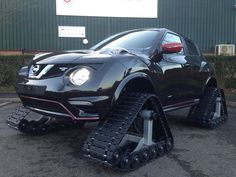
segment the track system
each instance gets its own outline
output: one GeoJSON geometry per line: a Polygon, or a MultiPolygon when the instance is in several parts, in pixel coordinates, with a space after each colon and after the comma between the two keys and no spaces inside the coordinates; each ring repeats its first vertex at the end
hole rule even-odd
{"type": "Polygon", "coordinates": [[[188,118],[193,125],[196,125],[201,126],[207,128],[214,129],[227,120],[228,116],[225,98],[223,90],[218,88],[214,88],[208,87],[210,88],[207,88],[204,95],[200,101],[199,104],[192,107],[191,108],[189,112],[188,118]]]}
{"type": "Polygon", "coordinates": [[[135,93],[123,93],[120,97],[107,120],[99,125],[89,136],[84,145],[83,149],[87,156],[104,164],[118,168],[120,170],[132,170],[137,168],[158,157],[163,155],[168,152],[173,148],[173,138],[164,113],[161,106],[158,101],[157,97],[151,94],[135,93]]]}
{"type": "Polygon", "coordinates": [[[40,114],[35,113],[26,108],[22,106],[20,106],[13,112],[8,116],[7,123],[10,127],[18,130],[24,133],[32,135],[42,135],[50,133],[68,129],[77,128],[81,128],[84,124],[84,122],[74,122],[69,119],[66,120],[62,119],[62,120],[49,117],[40,115],[40,114]],[[33,117],[33,120],[28,119],[33,117]]]}

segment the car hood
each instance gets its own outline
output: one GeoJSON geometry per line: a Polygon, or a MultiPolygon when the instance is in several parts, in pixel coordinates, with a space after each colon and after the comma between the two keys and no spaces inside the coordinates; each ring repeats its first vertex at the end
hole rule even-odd
{"type": "Polygon", "coordinates": [[[146,55],[136,54],[130,53],[124,50],[116,49],[114,50],[94,51],[89,50],[77,51],[69,51],[54,53],[43,54],[32,61],[32,64],[40,64],[38,65],[45,64],[77,64],[84,63],[82,64],[89,63],[100,63],[111,62],[135,58],[139,58],[143,60],[147,60],[148,57],[146,55]]]}

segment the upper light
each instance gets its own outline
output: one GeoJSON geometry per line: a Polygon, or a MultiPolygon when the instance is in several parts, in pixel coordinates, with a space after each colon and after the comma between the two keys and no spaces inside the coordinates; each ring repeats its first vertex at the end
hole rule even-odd
{"type": "Polygon", "coordinates": [[[79,68],[81,69],[78,69],[74,71],[70,74],[69,78],[72,84],[79,86],[83,84],[88,80],[89,80],[90,75],[90,71],[88,69],[84,68],[79,68]]]}

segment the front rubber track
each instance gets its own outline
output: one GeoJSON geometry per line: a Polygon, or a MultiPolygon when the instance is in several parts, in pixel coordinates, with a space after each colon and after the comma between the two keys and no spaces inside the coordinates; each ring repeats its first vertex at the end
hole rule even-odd
{"type": "Polygon", "coordinates": [[[138,93],[134,93],[126,92],[121,95],[106,121],[102,124],[97,127],[89,136],[85,142],[83,149],[86,156],[101,163],[106,165],[111,166],[122,171],[127,171],[134,170],[163,155],[170,151],[173,147],[173,138],[164,113],[161,105],[156,96],[152,94],[138,93]],[[158,133],[158,135],[153,135],[155,143],[153,145],[144,147],[138,151],[133,152],[133,142],[125,144],[127,145],[121,146],[119,145],[123,138],[127,133],[135,120],[138,116],[143,107],[147,102],[152,105],[153,109],[157,114],[154,122],[158,122],[153,127],[153,132],[158,133]]]}

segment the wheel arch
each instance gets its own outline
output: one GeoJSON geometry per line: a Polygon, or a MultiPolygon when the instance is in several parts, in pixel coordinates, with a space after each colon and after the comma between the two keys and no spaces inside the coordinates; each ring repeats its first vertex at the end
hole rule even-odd
{"type": "Polygon", "coordinates": [[[218,87],[217,79],[213,76],[209,77],[208,76],[207,80],[206,80],[204,85],[202,89],[202,93],[204,94],[207,87],[211,87],[216,88],[218,87]]]}
{"type": "Polygon", "coordinates": [[[140,73],[135,73],[128,76],[124,79],[121,82],[116,89],[116,90],[113,97],[112,101],[112,105],[119,97],[122,91],[125,89],[128,91],[130,90],[140,92],[144,91],[147,93],[155,93],[155,89],[150,77],[145,73],[142,73],[138,72],[140,73]]]}
{"type": "Polygon", "coordinates": [[[215,87],[215,89],[218,85],[217,80],[215,77],[210,77],[206,80],[205,84],[205,88],[206,86],[215,87]]]}

